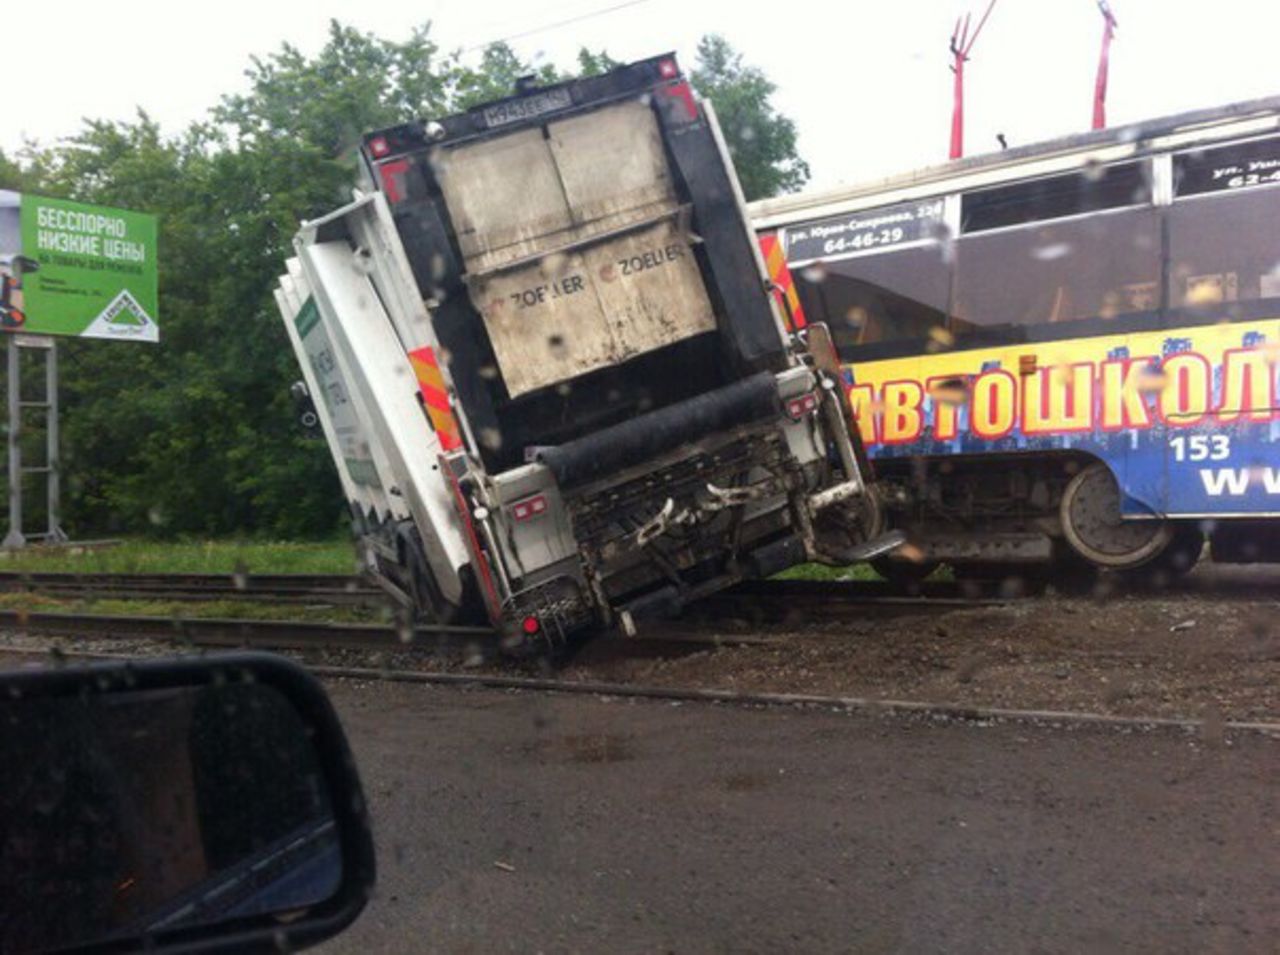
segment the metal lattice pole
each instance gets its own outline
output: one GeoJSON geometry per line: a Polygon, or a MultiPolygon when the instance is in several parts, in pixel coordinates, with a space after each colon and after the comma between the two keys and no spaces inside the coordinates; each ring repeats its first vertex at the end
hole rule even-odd
{"type": "Polygon", "coordinates": [[[9,530],[0,546],[7,548],[22,548],[26,542],[23,534],[22,477],[20,438],[21,422],[20,377],[20,349],[16,339],[10,336],[7,346],[8,453],[9,511],[9,530]]]}

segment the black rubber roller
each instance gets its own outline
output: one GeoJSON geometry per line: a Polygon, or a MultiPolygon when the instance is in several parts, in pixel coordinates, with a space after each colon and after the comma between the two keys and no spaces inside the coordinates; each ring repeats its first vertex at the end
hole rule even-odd
{"type": "Polygon", "coordinates": [[[534,459],[550,467],[560,486],[565,489],[591,482],[607,474],[633,466],[721,430],[779,415],[782,411],[775,378],[770,372],[762,372],[723,388],[645,414],[564,444],[540,449],[534,459]]]}

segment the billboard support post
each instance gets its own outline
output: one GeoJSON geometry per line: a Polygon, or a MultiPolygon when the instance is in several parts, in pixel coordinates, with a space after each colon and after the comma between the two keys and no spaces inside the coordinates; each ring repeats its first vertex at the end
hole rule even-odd
{"type": "Polygon", "coordinates": [[[22,548],[26,542],[23,532],[22,480],[20,436],[21,420],[20,385],[20,353],[16,339],[10,338],[7,349],[8,465],[9,530],[3,541],[3,548],[22,548]]]}
{"type": "Polygon", "coordinates": [[[9,529],[0,546],[7,550],[25,547],[28,536],[41,539],[46,543],[62,543],[68,539],[60,524],[60,484],[58,374],[56,342],[52,337],[19,335],[9,337],[7,365],[9,520],[9,529]],[[46,480],[47,524],[45,531],[29,535],[24,534],[23,477],[28,474],[43,474],[46,480]],[[28,408],[42,410],[45,414],[46,455],[43,465],[23,467],[21,442],[23,423],[23,411],[28,408]],[[43,401],[23,401],[21,395],[21,350],[25,349],[43,351],[45,356],[45,389],[43,401]]]}
{"type": "Polygon", "coordinates": [[[62,543],[68,539],[61,527],[60,486],[61,465],[59,448],[60,436],[58,382],[58,357],[56,340],[50,338],[45,360],[47,413],[46,426],[47,498],[47,524],[46,543],[62,543]]]}

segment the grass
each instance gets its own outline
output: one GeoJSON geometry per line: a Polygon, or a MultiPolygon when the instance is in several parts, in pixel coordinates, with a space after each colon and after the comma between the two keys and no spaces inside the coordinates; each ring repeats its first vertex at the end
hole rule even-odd
{"type": "Polygon", "coordinates": [[[807,563],[794,566],[776,575],[776,579],[829,581],[866,580],[879,580],[883,579],[867,563],[843,567],[837,567],[814,563],[807,563]]]}
{"type": "MultiPolygon", "coordinates": [[[[836,567],[813,563],[807,563],[794,566],[776,575],[776,579],[788,579],[826,581],[880,581],[885,579],[867,563],[843,567],[836,567]]],[[[945,564],[933,572],[928,579],[935,581],[946,581],[954,579],[951,568],[945,564]]]]}
{"type": "Polygon", "coordinates": [[[0,551],[0,571],[25,571],[107,573],[272,573],[349,574],[357,572],[355,549],[348,538],[310,543],[298,542],[257,542],[226,540],[167,542],[128,540],[109,546],[79,547],[73,546],[53,547],[33,546],[17,551],[0,551]]]}

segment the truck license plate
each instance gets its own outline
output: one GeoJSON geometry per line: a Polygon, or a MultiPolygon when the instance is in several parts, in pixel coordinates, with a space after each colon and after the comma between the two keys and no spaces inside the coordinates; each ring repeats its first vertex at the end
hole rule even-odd
{"type": "Polygon", "coordinates": [[[483,118],[487,127],[494,128],[570,107],[572,103],[570,92],[566,89],[551,89],[516,100],[496,104],[483,110],[483,118]]]}

